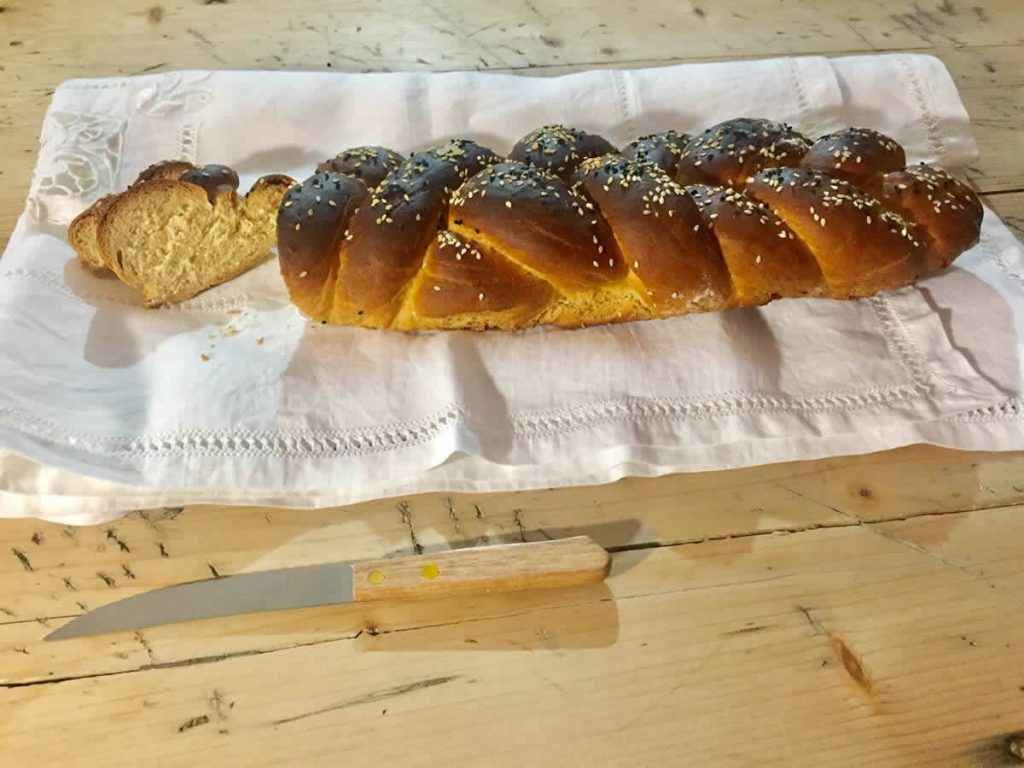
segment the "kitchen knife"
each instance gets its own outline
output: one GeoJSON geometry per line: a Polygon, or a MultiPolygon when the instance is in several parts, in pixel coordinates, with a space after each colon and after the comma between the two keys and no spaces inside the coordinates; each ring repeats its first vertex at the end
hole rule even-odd
{"type": "Polygon", "coordinates": [[[59,640],[208,618],[305,607],[360,602],[412,599],[578,585],[602,580],[608,573],[611,559],[607,551],[585,536],[539,542],[466,548],[432,554],[345,563],[332,563],[227,576],[180,584],[136,595],[99,607],[72,620],[46,636],[45,640],[59,640]]]}

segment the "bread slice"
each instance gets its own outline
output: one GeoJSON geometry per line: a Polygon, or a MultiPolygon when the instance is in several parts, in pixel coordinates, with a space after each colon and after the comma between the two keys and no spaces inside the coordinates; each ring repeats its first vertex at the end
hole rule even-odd
{"type": "Polygon", "coordinates": [[[97,231],[99,222],[106,211],[118,196],[111,194],[101,198],[71,222],[68,231],[68,241],[74,249],[82,265],[95,274],[102,276],[109,276],[111,271],[107,265],[99,249],[97,231]]]}
{"type": "Polygon", "coordinates": [[[180,180],[182,173],[193,169],[191,165],[167,163],[153,166],[124,192],[101,199],[72,223],[67,236],[83,264],[94,271],[106,267],[124,282],[140,290],[147,307],[180,302],[251,269],[267,257],[276,240],[276,213],[286,190],[295,182],[286,176],[266,176],[259,179],[245,197],[230,189],[208,190],[198,184],[180,180]]]}
{"type": "MultiPolygon", "coordinates": [[[[92,272],[100,276],[108,276],[113,269],[106,261],[98,246],[97,229],[100,220],[118,195],[110,194],[101,198],[70,223],[68,234],[68,239],[83,265],[92,272]]],[[[171,160],[154,164],[143,170],[129,188],[149,179],[178,179],[185,173],[196,168],[193,164],[185,161],[171,160]]]]}

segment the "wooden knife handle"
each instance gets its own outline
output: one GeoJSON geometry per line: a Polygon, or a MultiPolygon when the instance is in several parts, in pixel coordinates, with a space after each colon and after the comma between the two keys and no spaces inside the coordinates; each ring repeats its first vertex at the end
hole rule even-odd
{"type": "Polygon", "coordinates": [[[540,542],[476,547],[408,557],[354,563],[354,597],[357,602],[367,601],[413,599],[451,595],[525,590],[537,588],[572,586],[604,580],[610,568],[610,553],[586,536],[540,542]]]}

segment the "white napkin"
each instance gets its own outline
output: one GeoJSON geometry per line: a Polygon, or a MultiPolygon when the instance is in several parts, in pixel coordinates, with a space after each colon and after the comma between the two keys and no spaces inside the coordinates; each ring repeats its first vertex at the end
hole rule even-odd
{"type": "Polygon", "coordinates": [[[309,507],[432,490],[488,491],[610,481],[622,476],[711,469],[882,449],[921,441],[988,450],[1024,448],[1020,421],[1021,361],[1018,338],[1024,312],[1024,252],[996,217],[988,213],[982,243],[947,273],[902,291],[860,302],[788,299],[763,308],[572,331],[537,329],[521,333],[405,335],[311,325],[289,304],[273,261],[176,309],[144,310],[125,286],[84,273],[64,240],[68,220],[103,193],[122,188],[151,161],[172,157],[233,165],[245,184],[267,171],[305,177],[316,162],[345,147],[376,142],[406,152],[460,134],[502,151],[538,124],[561,122],[601,133],[614,142],[670,127],[692,132],[730,116],[757,115],[789,122],[812,135],[851,124],[875,127],[902,142],[911,158],[957,168],[977,158],[967,116],[945,67],[932,57],[899,55],[832,59],[814,57],[585,73],[546,79],[472,73],[373,74],[190,72],[64,83],[56,92],[44,123],[41,153],[26,208],[0,264],[0,481],[0,516],[38,516],[70,523],[98,522],[137,507],[205,502],[309,507]]]}

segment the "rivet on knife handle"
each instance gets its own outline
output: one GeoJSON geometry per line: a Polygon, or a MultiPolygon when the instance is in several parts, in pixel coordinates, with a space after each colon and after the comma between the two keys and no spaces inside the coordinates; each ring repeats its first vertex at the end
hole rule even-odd
{"type": "Polygon", "coordinates": [[[525,590],[538,588],[571,586],[600,581],[607,575],[610,565],[609,553],[585,535],[571,538],[539,542],[478,547],[400,558],[358,562],[354,564],[354,594],[356,602],[367,601],[424,598],[448,595],[525,590]]]}

